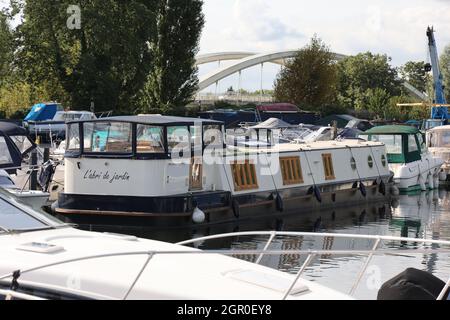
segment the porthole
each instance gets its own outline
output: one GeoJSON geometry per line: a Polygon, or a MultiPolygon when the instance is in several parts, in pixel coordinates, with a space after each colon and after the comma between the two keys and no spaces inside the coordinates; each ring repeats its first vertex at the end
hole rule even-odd
{"type": "Polygon", "coordinates": [[[385,155],[382,155],[381,160],[383,167],[386,167],[387,165],[387,160],[385,155]]]}
{"type": "Polygon", "coordinates": [[[373,168],[374,164],[374,162],[372,156],[369,156],[368,159],[368,164],[370,168],[373,168]]]}
{"type": "Polygon", "coordinates": [[[356,161],[354,157],[352,157],[350,161],[351,167],[353,170],[356,170],[357,166],[356,165],[356,161]]]}

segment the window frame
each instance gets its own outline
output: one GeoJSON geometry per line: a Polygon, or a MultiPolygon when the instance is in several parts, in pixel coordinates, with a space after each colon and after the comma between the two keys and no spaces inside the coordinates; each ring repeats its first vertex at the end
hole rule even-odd
{"type": "Polygon", "coordinates": [[[289,156],[287,157],[280,157],[279,162],[280,160],[280,167],[283,183],[284,186],[291,185],[304,184],[304,179],[302,169],[301,160],[299,156],[289,156]]]}
{"type": "Polygon", "coordinates": [[[249,160],[245,160],[244,162],[240,161],[236,161],[230,164],[231,168],[231,171],[233,179],[234,186],[234,190],[238,192],[242,191],[253,190],[259,189],[258,178],[256,172],[256,165],[249,160]],[[237,174],[237,169],[240,173],[245,172],[244,176],[240,175],[239,177],[237,174]],[[250,177],[251,181],[247,181],[247,176],[250,177]],[[243,178],[245,178],[245,184],[243,179],[243,178]]]}
{"type": "Polygon", "coordinates": [[[323,162],[325,180],[328,181],[332,180],[336,180],[336,174],[335,176],[334,166],[333,162],[332,153],[325,153],[327,154],[322,154],[322,164],[323,162]]]}

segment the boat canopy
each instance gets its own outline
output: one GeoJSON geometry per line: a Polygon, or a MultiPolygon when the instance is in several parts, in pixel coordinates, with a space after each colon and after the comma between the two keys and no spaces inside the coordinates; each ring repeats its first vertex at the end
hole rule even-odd
{"type": "Polygon", "coordinates": [[[298,126],[292,125],[280,119],[276,118],[271,118],[257,125],[251,127],[248,129],[260,129],[265,130],[263,129],[270,130],[277,129],[294,128],[298,126]]]}
{"type": "Polygon", "coordinates": [[[421,131],[414,127],[410,126],[390,125],[392,126],[383,126],[375,127],[361,134],[360,137],[364,138],[370,141],[385,143],[388,156],[388,163],[409,163],[421,160],[421,154],[426,151],[426,146],[425,139],[421,131]]]}
{"type": "Polygon", "coordinates": [[[62,107],[60,104],[56,103],[40,103],[35,105],[34,105],[29,113],[24,120],[25,121],[33,121],[31,122],[43,121],[52,120],[57,112],[58,111],[62,111],[62,107]]]}
{"type": "Polygon", "coordinates": [[[67,122],[67,144],[66,157],[77,157],[81,156],[99,158],[118,158],[157,159],[172,159],[173,153],[178,153],[182,156],[199,150],[204,151],[206,147],[223,148],[223,123],[218,121],[190,118],[153,115],[144,115],[140,116],[127,116],[103,118],[95,120],[82,120],[67,122]]]}

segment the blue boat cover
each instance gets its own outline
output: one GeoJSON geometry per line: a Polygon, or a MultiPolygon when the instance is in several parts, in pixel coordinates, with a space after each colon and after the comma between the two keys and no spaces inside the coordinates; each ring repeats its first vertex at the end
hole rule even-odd
{"type": "Polygon", "coordinates": [[[59,105],[56,103],[41,103],[34,105],[29,113],[24,120],[27,121],[43,121],[52,120],[58,110],[59,105]]]}

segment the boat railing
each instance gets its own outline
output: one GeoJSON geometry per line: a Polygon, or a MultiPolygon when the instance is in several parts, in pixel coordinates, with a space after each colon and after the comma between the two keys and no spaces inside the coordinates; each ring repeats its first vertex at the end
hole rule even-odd
{"type": "MultiPolygon", "coordinates": [[[[149,267],[151,260],[158,256],[183,255],[220,255],[231,256],[248,255],[257,257],[255,264],[261,264],[262,259],[266,256],[295,255],[307,257],[292,280],[287,290],[280,295],[281,300],[287,299],[302,276],[313,261],[315,257],[323,255],[329,256],[366,255],[367,257],[348,295],[353,297],[374,256],[379,255],[398,255],[400,250],[404,256],[406,250],[413,254],[450,254],[450,241],[386,236],[380,236],[345,234],[319,233],[269,231],[267,232],[240,232],[203,237],[177,243],[184,246],[206,241],[247,236],[265,236],[269,237],[262,250],[249,250],[245,249],[233,250],[200,250],[196,249],[188,250],[159,251],[151,250],[120,252],[85,256],[53,262],[51,263],[13,272],[0,276],[0,281],[8,281],[17,282],[13,275],[17,274],[21,275],[57,266],[84,261],[116,257],[139,256],[146,256],[147,258],[124,295],[122,299],[127,300],[144,272],[149,267]],[[269,249],[276,237],[290,237],[336,238],[344,238],[358,240],[374,240],[374,245],[368,250],[336,250],[326,249],[318,250],[312,249],[302,250],[283,249],[279,250],[269,249]],[[382,249],[380,245],[386,241],[397,241],[405,243],[419,243],[433,245],[449,246],[449,249],[437,248],[422,248],[382,249]]],[[[448,280],[436,300],[442,300],[446,298],[446,294],[450,287],[450,275],[448,280]]]]}

